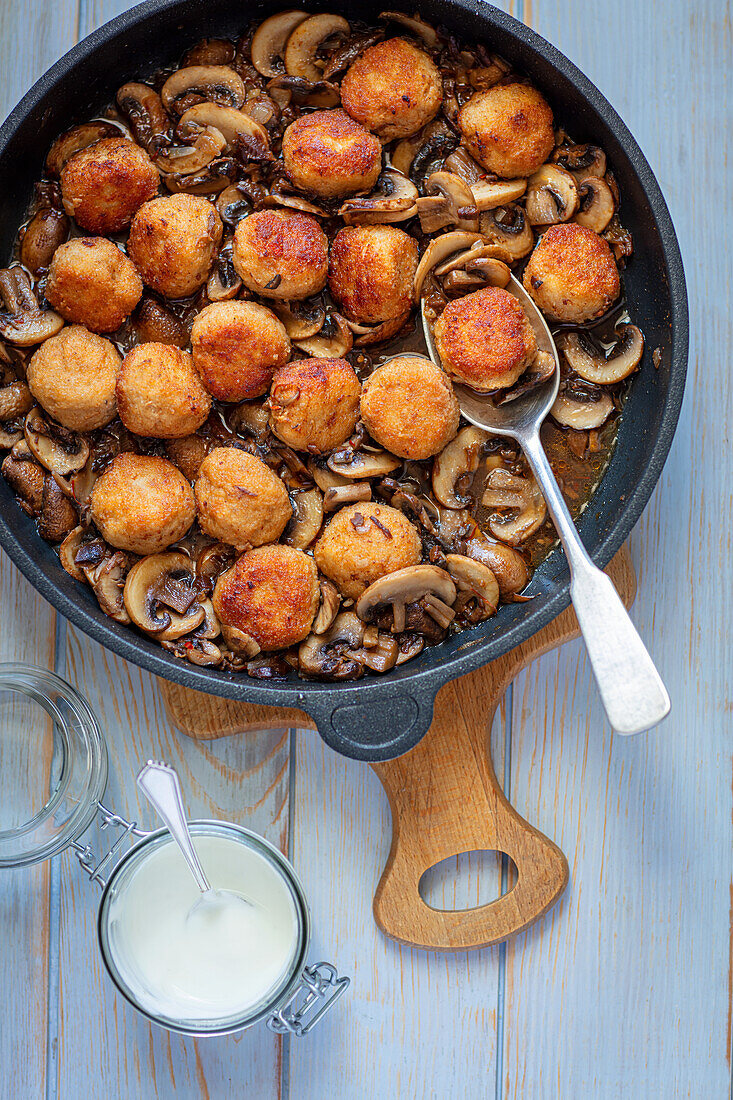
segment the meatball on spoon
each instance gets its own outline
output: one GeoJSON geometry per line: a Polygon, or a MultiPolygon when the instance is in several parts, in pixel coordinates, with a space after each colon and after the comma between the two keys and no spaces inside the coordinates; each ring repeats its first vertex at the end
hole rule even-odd
{"type": "MultiPolygon", "coordinates": [[[[634,734],[653,727],[669,713],[669,697],[651,658],[630,619],[610,579],[594,565],[581,541],[541,443],[539,431],[558,394],[560,375],[559,357],[550,332],[541,314],[520,283],[512,276],[507,288],[520,302],[535,331],[539,350],[549,352],[554,362],[554,371],[549,378],[509,401],[496,405],[488,394],[482,394],[462,385],[454,385],[463,416],[472,424],[493,434],[512,438],[520,445],[539,484],[569,562],[571,575],[570,594],[589,654],[601,697],[611,725],[620,734],[634,734]]],[[[423,297],[421,305],[423,326],[430,356],[437,365],[441,364],[423,297]]]]}

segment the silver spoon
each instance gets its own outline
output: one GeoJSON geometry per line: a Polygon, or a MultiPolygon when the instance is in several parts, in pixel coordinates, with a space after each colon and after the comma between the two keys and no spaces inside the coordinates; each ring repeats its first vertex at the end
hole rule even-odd
{"type": "MultiPolygon", "coordinates": [[[[512,438],[520,445],[540,487],[569,562],[571,575],[570,594],[591,662],[603,704],[612,727],[621,734],[634,734],[655,726],[670,712],[669,696],[646,648],[630,619],[611,580],[594,565],[582,543],[541,443],[539,431],[558,394],[560,375],[559,357],[552,337],[544,318],[520,283],[512,276],[506,289],[519,300],[535,331],[539,350],[549,352],[555,361],[555,372],[548,380],[506,404],[494,405],[490,398],[459,384],[454,386],[462,414],[472,424],[493,434],[512,438]]],[[[421,304],[423,328],[429,355],[436,365],[441,365],[423,297],[421,304]]]]}
{"type": "Polygon", "coordinates": [[[252,904],[238,893],[227,890],[213,890],[203,869],[193,844],[186,817],[178,775],[173,767],[160,761],[148,761],[137,776],[137,783],[164,822],[183,855],[201,893],[201,897],[194,904],[188,914],[187,919],[203,910],[229,903],[232,899],[247,906],[252,904]]]}

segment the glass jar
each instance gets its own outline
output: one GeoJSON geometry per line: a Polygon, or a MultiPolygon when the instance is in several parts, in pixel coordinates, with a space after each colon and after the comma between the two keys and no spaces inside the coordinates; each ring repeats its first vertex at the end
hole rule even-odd
{"type": "Polygon", "coordinates": [[[296,915],[297,935],[290,965],[266,998],[242,1014],[214,1020],[184,1021],[151,1011],[138,1002],[117,952],[111,918],[117,902],[123,898],[137,870],[164,845],[174,843],[167,828],[149,832],[114,813],[102,803],[107,779],[107,751],[101,730],[92,709],[72,686],[55,674],[26,664],[0,664],[0,723],[10,751],[4,755],[19,765],[24,757],[47,761],[47,790],[29,793],[27,812],[16,813],[12,821],[0,816],[0,867],[17,867],[43,861],[71,847],[85,872],[102,888],[97,925],[100,951],[109,976],[120,993],[146,1018],[171,1031],[199,1036],[226,1034],[248,1028],[263,1020],[276,1033],[307,1034],[350,984],[330,963],[305,964],[310,940],[310,915],[302,885],[289,861],[262,837],[232,822],[190,821],[191,834],[226,837],[247,846],[267,861],[289,890],[296,915]],[[97,856],[82,836],[96,817],[115,838],[106,852],[97,856]]]}

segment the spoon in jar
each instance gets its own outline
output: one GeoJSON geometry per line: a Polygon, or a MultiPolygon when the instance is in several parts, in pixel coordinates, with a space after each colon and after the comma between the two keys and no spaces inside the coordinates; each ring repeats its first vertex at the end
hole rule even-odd
{"type": "Polygon", "coordinates": [[[137,776],[137,783],[161,817],[179,848],[201,892],[201,897],[196,900],[187,914],[186,920],[190,922],[192,918],[208,920],[235,906],[251,908],[252,903],[234,891],[212,888],[201,864],[193,844],[184,807],[178,775],[173,767],[160,761],[148,761],[137,776]]]}
{"type": "MultiPolygon", "coordinates": [[[[554,370],[550,377],[502,404],[494,404],[491,397],[459,384],[453,385],[462,414],[470,423],[490,433],[514,439],[520,446],[541,489],[570,566],[570,594],[587,649],[603,704],[612,727],[620,734],[634,734],[655,726],[670,712],[669,696],[646,648],[630,619],[609,577],[594,565],[580,538],[541,443],[539,431],[558,394],[560,375],[559,356],[549,329],[542,315],[522,285],[512,276],[505,289],[518,299],[535,331],[539,351],[549,353],[554,363],[554,370]]],[[[429,354],[435,365],[442,366],[434,339],[425,297],[421,301],[423,329],[429,354]]]]}

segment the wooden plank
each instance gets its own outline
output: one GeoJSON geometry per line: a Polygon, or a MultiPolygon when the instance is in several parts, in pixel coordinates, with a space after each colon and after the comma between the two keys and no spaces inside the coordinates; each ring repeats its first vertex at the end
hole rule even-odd
{"type": "Polygon", "coordinates": [[[542,659],[516,687],[512,747],[512,796],[518,810],[559,843],[571,862],[571,887],[548,921],[517,940],[507,951],[503,1087],[508,1096],[724,1096],[729,1089],[729,915],[731,874],[730,567],[731,498],[729,349],[733,337],[726,298],[733,274],[729,250],[720,248],[732,229],[729,205],[710,207],[717,181],[729,175],[719,135],[732,131],[728,68],[731,50],[729,13],[711,0],[651,6],[628,3],[587,7],[550,0],[533,0],[536,28],[569,55],[611,99],[644,147],[666,195],[683,247],[690,295],[692,344],[688,390],[677,438],[657,492],[631,540],[640,589],[632,617],[651,646],[672,697],[673,713],[658,731],[633,739],[612,738],[599,706],[584,652],[578,642],[542,659]]]}
{"type": "MultiPolygon", "coordinates": [[[[3,1024],[0,1030],[0,1060],[3,1095],[18,1097],[42,1096],[46,1087],[47,1011],[49,992],[49,914],[51,867],[47,865],[2,872],[0,895],[0,1002],[3,1006],[3,1024]]],[[[0,91],[0,117],[4,118],[30,85],[73,40],[78,0],[58,0],[49,11],[40,0],[31,0],[26,4],[0,4],[0,70],[4,75],[0,91]]],[[[38,726],[38,714],[25,707],[0,707],[0,772],[3,782],[0,828],[23,820],[28,808],[39,809],[49,776],[51,741],[38,726]]],[[[0,638],[0,660],[28,662],[54,668],[55,613],[36,593],[4,554],[0,553],[0,600],[3,628],[0,638]]]]}

